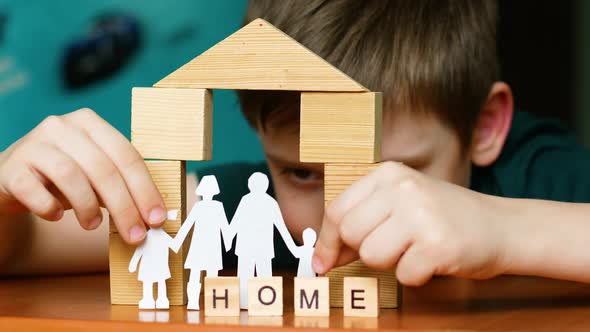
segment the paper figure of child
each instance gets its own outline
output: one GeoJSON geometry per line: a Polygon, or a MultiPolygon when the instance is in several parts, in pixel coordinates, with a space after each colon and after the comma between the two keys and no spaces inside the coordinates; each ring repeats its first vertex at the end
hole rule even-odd
{"type": "Polygon", "coordinates": [[[311,228],[306,228],[303,232],[303,245],[298,247],[293,255],[299,259],[297,274],[297,277],[316,277],[316,273],[313,271],[312,264],[312,258],[315,247],[314,246],[317,239],[317,235],[315,231],[311,228]]]}
{"type": "Polygon", "coordinates": [[[188,302],[187,309],[192,310],[199,310],[199,302],[201,286],[200,279],[201,271],[206,271],[208,277],[216,277],[219,270],[223,269],[222,258],[221,235],[223,237],[227,251],[231,246],[231,241],[228,242],[226,234],[228,226],[228,221],[222,203],[213,199],[213,196],[220,193],[219,187],[215,176],[209,175],[202,178],[195,192],[197,195],[202,196],[202,200],[196,203],[191,210],[189,215],[183,224],[174,240],[176,245],[180,247],[182,243],[194,224],[194,227],[192,239],[184,267],[191,270],[187,289],[188,302]]]}
{"type": "Polygon", "coordinates": [[[228,231],[228,241],[232,241],[234,236],[237,236],[235,253],[238,257],[238,268],[237,275],[240,280],[240,305],[242,309],[247,309],[248,298],[247,293],[248,280],[256,275],[260,277],[272,277],[271,261],[274,257],[274,248],[273,239],[275,226],[292,254],[297,248],[289,233],[282,216],[277,202],[267,192],[269,184],[268,178],[265,174],[257,172],[250,176],[248,183],[249,193],[243,196],[230,223],[228,231]]]}
{"type": "MultiPolygon", "coordinates": [[[[139,302],[139,309],[169,309],[169,303],[167,296],[166,280],[171,277],[169,266],[169,255],[168,248],[172,249],[176,254],[179,250],[179,246],[175,246],[174,241],[162,228],[151,228],[147,232],[144,242],[137,247],[131,259],[129,266],[129,272],[135,272],[139,263],[138,280],[143,283],[143,297],[139,302]],[[156,301],[154,301],[153,294],[153,285],[156,282],[158,286],[158,296],[156,301]]],[[[168,212],[168,219],[176,219],[177,210],[168,212]]]]}

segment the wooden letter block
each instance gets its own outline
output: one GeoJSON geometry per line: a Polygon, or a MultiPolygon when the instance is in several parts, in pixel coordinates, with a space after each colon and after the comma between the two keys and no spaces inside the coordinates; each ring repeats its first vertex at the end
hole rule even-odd
{"type": "Polygon", "coordinates": [[[382,94],[377,92],[355,93],[302,92],[301,97],[300,138],[300,161],[324,163],[332,162],[339,163],[373,163],[381,161],[382,101],[382,94]]]}
{"type": "Polygon", "coordinates": [[[239,279],[236,277],[206,277],[205,280],[204,303],[205,309],[205,316],[239,316],[240,312],[239,295],[240,297],[239,284],[239,279]]]}
{"type": "Polygon", "coordinates": [[[212,134],[212,96],[210,90],[198,89],[169,89],[147,88],[132,88],[132,106],[131,133],[132,143],[144,158],[149,159],[191,160],[211,160],[212,134]]]}
{"type": "Polygon", "coordinates": [[[379,302],[380,308],[397,308],[401,300],[401,288],[395,277],[393,272],[378,271],[372,270],[367,267],[360,261],[356,261],[347,265],[336,268],[327,273],[330,280],[330,307],[343,307],[344,301],[343,280],[347,277],[365,277],[378,279],[379,285],[379,302]]]}
{"type": "MultiPolygon", "coordinates": [[[[166,220],[162,228],[170,234],[175,233],[180,229],[182,223],[186,218],[186,180],[185,161],[180,161],[157,160],[153,161],[144,161],[154,182],[163,198],[167,210],[179,210],[177,216],[176,220],[166,220]]],[[[111,217],[109,230],[114,233],[118,232],[111,217]]]]}
{"type": "MultiPolygon", "coordinates": [[[[125,243],[118,233],[109,233],[109,258],[110,280],[111,304],[137,305],[143,294],[142,291],[143,287],[142,282],[138,281],[138,277],[137,272],[131,274],[128,270],[130,261],[135,251],[136,247],[125,243]]],[[[171,278],[166,280],[168,297],[170,305],[184,305],[187,303],[186,290],[187,274],[184,269],[184,259],[188,248],[184,245],[177,254],[169,250],[169,266],[171,274],[171,278]]],[[[157,294],[157,285],[154,283],[154,295],[157,294]]],[[[174,237],[175,233],[170,235],[174,237]]]]}
{"type": "Polygon", "coordinates": [[[283,316],[283,284],[282,277],[256,277],[250,279],[248,283],[248,314],[251,316],[283,316]]]}
{"type": "Polygon", "coordinates": [[[308,278],[296,277],[294,279],[294,302],[295,316],[329,316],[330,312],[329,299],[329,279],[325,277],[308,278]]]}
{"type": "Polygon", "coordinates": [[[350,277],[345,277],[343,282],[344,294],[344,316],[369,317],[377,317],[379,312],[378,297],[378,278],[350,277]]]}

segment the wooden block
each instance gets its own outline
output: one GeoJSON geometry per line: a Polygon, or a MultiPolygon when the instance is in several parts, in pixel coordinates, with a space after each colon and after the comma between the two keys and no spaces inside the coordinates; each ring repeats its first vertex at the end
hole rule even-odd
{"type": "MultiPolygon", "coordinates": [[[[128,245],[121,238],[118,233],[109,233],[109,258],[110,280],[111,304],[120,304],[133,305],[137,306],[139,301],[142,297],[143,284],[137,280],[137,272],[131,274],[128,270],[129,263],[136,247],[128,245]]],[[[188,270],[184,270],[184,260],[188,248],[185,243],[176,255],[173,251],[169,251],[169,266],[171,274],[171,278],[166,281],[168,297],[171,305],[184,305],[187,303],[186,290],[186,283],[188,279],[188,270]]],[[[157,297],[157,286],[154,284],[154,296],[157,297]]],[[[175,233],[170,235],[174,237],[175,233]]]]}
{"type": "Polygon", "coordinates": [[[343,281],[345,277],[364,277],[377,278],[379,282],[379,300],[380,308],[398,308],[401,301],[401,288],[398,283],[393,272],[378,271],[372,270],[367,267],[360,261],[356,261],[347,265],[333,269],[326,275],[330,280],[330,307],[343,307],[343,281]]]}
{"type": "Polygon", "coordinates": [[[294,302],[295,316],[329,316],[330,312],[329,297],[329,279],[325,277],[308,278],[296,277],[294,279],[294,302]]]}
{"type": "MultiPolygon", "coordinates": [[[[167,220],[164,224],[163,229],[169,233],[176,233],[180,228],[182,223],[186,218],[186,178],[185,161],[178,161],[156,160],[154,161],[145,161],[146,165],[151,176],[162,196],[167,210],[179,210],[176,220],[167,220]]],[[[111,217],[109,228],[110,232],[118,232],[111,217]]]]}
{"type": "Polygon", "coordinates": [[[325,164],[324,169],[324,197],[326,205],[349,187],[356,181],[362,177],[368,174],[380,165],[380,163],[368,164],[357,164],[347,163],[345,164],[325,164]]]}
{"type": "Polygon", "coordinates": [[[262,19],[256,19],[247,25],[175,71],[153,86],[163,88],[187,88],[269,90],[322,91],[367,91],[367,89],[281,31],[262,19]]]}
{"type": "Polygon", "coordinates": [[[248,316],[283,316],[283,282],[282,277],[253,277],[248,282],[248,316]]]}
{"type": "Polygon", "coordinates": [[[204,294],[204,298],[205,316],[239,316],[240,312],[239,295],[240,297],[239,284],[239,279],[236,277],[206,277],[204,283],[205,287],[204,294]]]}
{"type": "Polygon", "coordinates": [[[381,161],[382,119],[382,94],[377,92],[355,93],[341,93],[305,92],[301,95],[300,132],[300,162],[337,163],[373,163],[381,161]]]}
{"type": "Polygon", "coordinates": [[[379,312],[378,295],[378,278],[356,277],[345,277],[343,282],[344,294],[344,307],[343,311],[345,316],[366,317],[377,317],[379,312]]]}
{"type": "Polygon", "coordinates": [[[202,89],[167,89],[145,88],[132,88],[132,97],[131,137],[132,143],[144,158],[149,159],[191,160],[211,160],[212,148],[212,98],[211,91],[202,89]]]}

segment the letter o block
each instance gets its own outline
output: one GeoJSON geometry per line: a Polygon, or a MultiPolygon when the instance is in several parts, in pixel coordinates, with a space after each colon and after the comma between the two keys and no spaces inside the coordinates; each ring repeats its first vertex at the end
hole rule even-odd
{"type": "Polygon", "coordinates": [[[378,278],[352,277],[345,277],[343,281],[344,303],[344,316],[367,317],[377,317],[379,309],[378,300],[378,278]]]}
{"type": "Polygon", "coordinates": [[[325,277],[306,278],[298,277],[294,277],[294,304],[295,316],[313,316],[326,317],[330,315],[329,286],[329,278],[325,277]]]}
{"type": "Polygon", "coordinates": [[[283,282],[282,277],[271,277],[267,278],[263,277],[256,277],[250,279],[248,283],[248,314],[251,316],[283,316],[283,282]]]}
{"type": "Polygon", "coordinates": [[[239,279],[236,277],[206,277],[204,283],[205,283],[204,298],[205,316],[240,316],[240,308],[239,297],[240,293],[239,288],[239,279]]]}

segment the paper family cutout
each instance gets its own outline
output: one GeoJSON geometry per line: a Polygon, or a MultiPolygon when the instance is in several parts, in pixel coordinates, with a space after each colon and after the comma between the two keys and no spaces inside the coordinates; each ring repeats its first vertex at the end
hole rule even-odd
{"type": "MultiPolygon", "coordinates": [[[[268,194],[269,180],[265,174],[256,172],[249,177],[248,183],[249,193],[243,196],[229,224],[222,203],[213,199],[220,191],[216,178],[212,175],[204,176],[197,187],[195,193],[203,198],[193,206],[174,239],[161,228],[153,228],[148,231],[145,241],[137,247],[129,266],[129,272],[135,272],[139,263],[138,280],[143,282],[143,297],[139,302],[139,309],[169,309],[169,303],[166,291],[166,280],[171,277],[168,262],[169,249],[177,253],[189,232],[194,226],[192,239],[183,268],[191,270],[187,289],[188,302],[187,310],[199,310],[199,299],[201,287],[200,279],[201,271],[206,271],[206,277],[216,277],[223,268],[221,238],[227,252],[231,249],[234,237],[237,237],[235,253],[238,257],[238,266],[237,275],[240,281],[240,308],[248,309],[247,283],[251,277],[272,277],[272,260],[274,256],[274,227],[276,227],[290,252],[299,259],[297,277],[316,277],[310,264],[317,236],[315,231],[309,227],[303,231],[303,246],[297,246],[289,233],[276,200],[268,194]],[[153,283],[158,284],[158,296],[155,302],[153,298],[153,283]]],[[[176,219],[177,209],[168,213],[168,220],[176,219]]]]}

